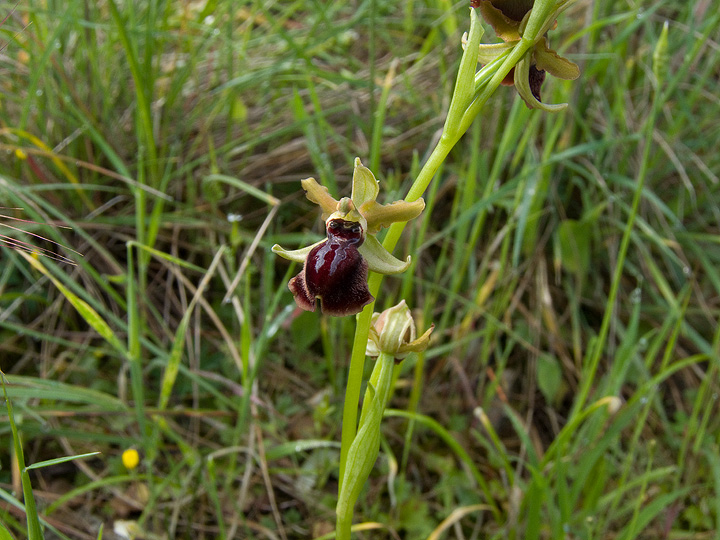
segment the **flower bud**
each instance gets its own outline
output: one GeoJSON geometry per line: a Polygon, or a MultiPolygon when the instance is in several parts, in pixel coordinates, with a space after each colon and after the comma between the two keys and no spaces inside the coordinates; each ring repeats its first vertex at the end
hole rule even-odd
{"type": "Polygon", "coordinates": [[[382,353],[392,355],[397,360],[402,360],[411,352],[421,352],[427,349],[434,324],[421,337],[416,339],[416,328],[410,310],[403,299],[399,304],[382,312],[373,314],[366,352],[367,356],[378,356],[382,353]]]}

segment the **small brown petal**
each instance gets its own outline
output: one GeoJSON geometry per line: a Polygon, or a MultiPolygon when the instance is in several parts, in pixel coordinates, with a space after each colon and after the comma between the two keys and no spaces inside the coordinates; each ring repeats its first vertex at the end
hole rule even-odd
{"type": "Polygon", "coordinates": [[[522,15],[517,19],[506,14],[490,0],[480,0],[478,6],[483,19],[493,28],[497,36],[504,41],[515,41],[520,39],[518,30],[523,17],[522,15]]]}
{"type": "Polygon", "coordinates": [[[513,67],[503,79],[501,82],[501,85],[506,86],[514,86],[514,74],[515,68],[513,67]]]}

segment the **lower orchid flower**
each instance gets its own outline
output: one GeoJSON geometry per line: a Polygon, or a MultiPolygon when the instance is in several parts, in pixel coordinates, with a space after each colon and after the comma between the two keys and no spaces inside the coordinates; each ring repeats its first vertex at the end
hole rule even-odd
{"type": "Polygon", "coordinates": [[[375,202],[379,192],[378,183],[371,172],[356,157],[351,197],[336,200],[312,178],[301,181],[309,200],[321,206],[326,227],[327,239],[298,250],[286,250],[277,244],[271,249],[283,258],[303,263],[303,270],[287,284],[298,306],[307,311],[315,311],[318,299],[323,313],[336,316],[356,314],[375,299],[368,290],[367,279],[369,270],[384,274],[394,274],[402,272],[410,266],[410,257],[403,261],[396,258],[381,246],[375,235],[380,229],[398,221],[407,221],[419,215],[424,208],[424,201],[420,199],[412,203],[400,201],[385,205],[375,202]]]}

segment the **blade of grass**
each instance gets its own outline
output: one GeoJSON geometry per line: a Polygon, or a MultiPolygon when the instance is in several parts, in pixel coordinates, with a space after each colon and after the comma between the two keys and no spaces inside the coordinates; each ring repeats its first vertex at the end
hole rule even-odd
{"type": "Polygon", "coordinates": [[[21,479],[27,524],[29,540],[42,540],[43,536],[42,531],[38,517],[38,512],[28,472],[28,470],[25,465],[23,449],[13,413],[13,408],[6,391],[6,385],[7,383],[4,372],[0,371],[0,377],[1,381],[8,414],[8,420],[11,429],[13,444],[14,456],[21,474],[21,479]]]}

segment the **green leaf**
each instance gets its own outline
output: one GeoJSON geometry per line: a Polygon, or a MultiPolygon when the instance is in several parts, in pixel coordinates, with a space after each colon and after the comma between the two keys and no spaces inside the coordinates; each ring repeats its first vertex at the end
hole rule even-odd
{"type": "Polygon", "coordinates": [[[92,452],[83,454],[71,456],[66,456],[58,458],[37,462],[24,468],[27,470],[37,469],[55,465],[78,459],[82,459],[100,454],[102,452],[92,452]]]}
{"type": "Polygon", "coordinates": [[[584,221],[579,221],[570,219],[562,222],[558,229],[559,252],[558,257],[563,267],[570,272],[584,274],[588,273],[590,266],[590,252],[591,230],[590,224],[584,221]]]}
{"type": "Polygon", "coordinates": [[[35,500],[29,476],[25,467],[24,455],[22,446],[15,421],[12,404],[8,396],[6,388],[6,379],[4,373],[0,372],[0,382],[2,383],[3,395],[5,399],[9,422],[12,435],[15,454],[21,473],[21,480],[25,509],[28,534],[29,540],[42,540],[43,537],[35,500]]]}
{"type": "Polygon", "coordinates": [[[37,270],[50,279],[53,283],[78,312],[88,325],[89,325],[117,351],[124,357],[128,357],[128,352],[120,340],[114,333],[105,320],[86,302],[74,294],[49,272],[47,268],[37,259],[25,253],[19,253],[37,270]]]}
{"type": "Polygon", "coordinates": [[[200,298],[203,294],[220,261],[225,249],[221,247],[216,253],[211,264],[208,268],[199,285],[178,326],[163,376],[158,407],[162,410],[166,408],[168,402],[177,377],[184,349],[186,335],[190,320],[195,307],[200,298]]]}
{"type": "Polygon", "coordinates": [[[279,205],[278,199],[254,186],[234,177],[227,175],[213,173],[206,176],[202,179],[203,184],[210,182],[221,182],[241,190],[255,198],[273,206],[279,205]]]}
{"type": "Polygon", "coordinates": [[[554,403],[561,387],[562,381],[562,371],[557,359],[549,355],[541,355],[537,360],[537,378],[538,386],[546,400],[550,404],[554,403]]]}
{"type": "Polygon", "coordinates": [[[118,398],[99,391],[56,381],[16,375],[10,375],[6,377],[10,384],[7,388],[7,393],[10,398],[25,399],[40,399],[72,403],[84,403],[97,407],[102,411],[127,411],[128,407],[118,398]]]}
{"type": "Polygon", "coordinates": [[[8,530],[1,522],[0,524],[0,540],[14,540],[12,536],[8,530]]]}

